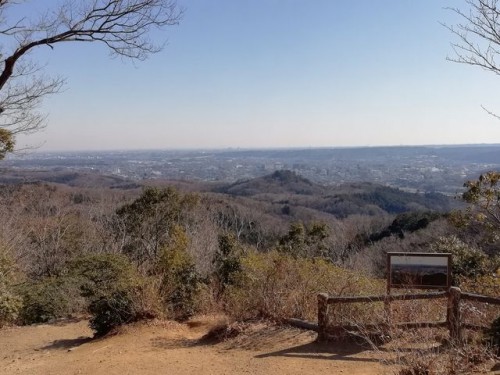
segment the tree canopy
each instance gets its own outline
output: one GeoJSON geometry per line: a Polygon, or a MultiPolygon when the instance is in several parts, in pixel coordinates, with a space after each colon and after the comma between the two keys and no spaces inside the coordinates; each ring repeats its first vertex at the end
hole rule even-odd
{"type": "Polygon", "coordinates": [[[35,132],[45,125],[45,116],[37,111],[44,97],[59,91],[64,81],[59,77],[47,77],[37,62],[29,58],[30,53],[37,48],[48,47],[54,49],[57,44],[63,42],[97,42],[105,45],[112,54],[143,61],[151,54],[161,50],[162,46],[150,39],[150,31],[155,28],[161,28],[177,24],[182,16],[182,12],[174,0],[84,0],[78,1],[68,0],[42,14],[16,17],[12,17],[12,8],[20,6],[20,2],[13,0],[0,0],[0,160],[8,153],[14,151],[16,134],[35,132]]]}
{"type": "Polygon", "coordinates": [[[500,172],[492,171],[481,175],[477,180],[467,181],[464,185],[467,189],[463,194],[463,199],[472,205],[469,209],[475,222],[481,223],[484,226],[489,230],[497,233],[497,236],[500,235],[500,172]]]}

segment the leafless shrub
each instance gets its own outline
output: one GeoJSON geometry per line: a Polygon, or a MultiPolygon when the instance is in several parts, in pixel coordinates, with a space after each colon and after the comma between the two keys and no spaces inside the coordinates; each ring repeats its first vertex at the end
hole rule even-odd
{"type": "MultiPolygon", "coordinates": [[[[383,282],[361,276],[353,272],[340,268],[325,260],[297,258],[273,251],[265,254],[254,252],[249,253],[241,259],[242,270],[234,284],[227,288],[223,302],[225,310],[237,320],[259,317],[271,318],[280,321],[289,318],[297,318],[309,320],[315,320],[317,315],[317,294],[325,291],[336,295],[375,294],[383,289],[383,282]]],[[[348,314],[360,314],[371,315],[368,309],[349,308],[348,314]]]]}

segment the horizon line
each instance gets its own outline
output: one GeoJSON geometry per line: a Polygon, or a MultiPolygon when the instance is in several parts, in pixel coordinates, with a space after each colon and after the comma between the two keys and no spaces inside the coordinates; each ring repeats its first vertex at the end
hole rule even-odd
{"type": "Polygon", "coordinates": [[[33,149],[28,152],[24,151],[15,152],[10,156],[20,156],[28,154],[63,153],[120,152],[140,152],[163,151],[188,152],[197,151],[223,152],[232,151],[261,151],[308,150],[331,150],[354,149],[400,148],[416,148],[420,147],[429,148],[464,147],[477,147],[500,146],[500,143],[479,143],[451,144],[421,144],[413,145],[409,144],[391,145],[368,145],[346,146],[288,146],[252,147],[254,146],[246,147],[231,146],[223,147],[191,147],[169,148],[125,148],[121,149],[117,148],[103,149],[77,149],[71,150],[67,149],[39,150],[33,149]]]}

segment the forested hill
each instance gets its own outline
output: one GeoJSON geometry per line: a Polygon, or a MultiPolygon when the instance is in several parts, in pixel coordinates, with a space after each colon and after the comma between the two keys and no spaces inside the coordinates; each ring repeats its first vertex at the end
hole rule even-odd
{"type": "Polygon", "coordinates": [[[373,216],[387,213],[396,214],[411,211],[423,211],[430,210],[444,212],[449,211],[457,206],[457,200],[438,193],[416,194],[377,184],[365,182],[361,183],[348,183],[338,186],[324,186],[313,182],[292,171],[282,170],[260,177],[223,185],[200,182],[156,180],[152,181],[145,181],[141,184],[121,177],[104,175],[91,171],[86,172],[66,170],[32,171],[18,171],[0,173],[0,184],[17,184],[39,182],[62,184],[78,188],[111,189],[135,189],[145,185],[173,185],[182,190],[219,193],[224,200],[223,195],[242,198],[252,207],[251,201],[262,203],[258,207],[266,207],[273,212],[290,217],[305,209],[312,215],[325,213],[341,218],[356,214],[373,216]]]}
{"type": "Polygon", "coordinates": [[[410,211],[432,210],[445,212],[457,207],[457,201],[442,194],[436,193],[419,194],[405,192],[398,189],[371,183],[351,183],[338,186],[322,186],[314,183],[290,171],[283,170],[265,176],[221,186],[214,189],[215,192],[237,196],[242,196],[277,204],[283,204],[283,212],[288,212],[291,207],[304,207],[328,213],[340,218],[355,214],[375,215],[385,213],[395,214],[410,211]]]}
{"type": "Polygon", "coordinates": [[[7,184],[11,185],[16,184],[36,183],[40,182],[67,185],[72,187],[85,188],[102,188],[125,189],[134,189],[140,187],[138,183],[122,177],[98,173],[94,171],[82,171],[61,169],[38,170],[0,170],[0,184],[7,184]]]}
{"type": "Polygon", "coordinates": [[[285,170],[281,171],[276,171],[271,174],[257,178],[240,181],[217,188],[215,191],[236,196],[257,196],[263,194],[286,194],[309,195],[322,195],[326,193],[328,189],[320,185],[312,183],[311,181],[291,171],[285,170]]]}

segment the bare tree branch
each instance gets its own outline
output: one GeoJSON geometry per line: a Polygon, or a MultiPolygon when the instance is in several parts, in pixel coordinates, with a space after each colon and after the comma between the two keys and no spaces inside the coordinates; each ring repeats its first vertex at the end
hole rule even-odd
{"type": "MultiPolygon", "coordinates": [[[[500,66],[498,60],[500,53],[500,4],[499,0],[464,0],[469,7],[468,12],[457,8],[447,8],[459,16],[461,22],[454,25],[443,25],[455,35],[457,42],[451,43],[454,53],[454,57],[447,57],[447,60],[458,63],[477,66],[500,76],[500,66]]],[[[487,113],[500,120],[500,116],[482,106],[487,113]]]]}
{"type": "Polygon", "coordinates": [[[500,74],[500,67],[496,60],[499,54],[500,42],[500,12],[498,0],[465,0],[470,8],[469,13],[457,8],[448,8],[461,18],[463,22],[452,26],[444,25],[449,30],[457,37],[458,41],[451,44],[456,56],[446,58],[450,61],[472,65],[479,66],[496,74],[500,74]]]}
{"type": "Polygon", "coordinates": [[[481,105],[482,109],[487,113],[492,116],[498,119],[499,121],[500,119],[500,115],[498,115],[493,112],[489,110],[485,107],[481,105]]]}
{"type": "Polygon", "coordinates": [[[68,0],[59,7],[39,16],[38,20],[24,18],[10,21],[6,15],[8,8],[17,4],[12,0],[0,0],[0,60],[3,65],[0,69],[0,128],[3,132],[0,138],[0,159],[13,150],[14,138],[17,133],[28,133],[40,129],[44,123],[44,116],[35,111],[44,96],[59,92],[64,81],[60,78],[49,78],[42,75],[37,65],[29,62],[27,57],[31,51],[41,46],[53,47],[62,42],[100,42],[107,46],[111,53],[133,59],[144,60],[151,54],[160,51],[162,47],[149,39],[151,30],[178,24],[183,12],[177,7],[175,0],[68,0]],[[9,51],[5,46],[11,46],[9,51]]]}

